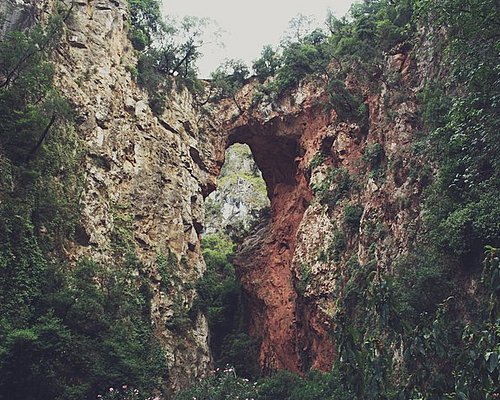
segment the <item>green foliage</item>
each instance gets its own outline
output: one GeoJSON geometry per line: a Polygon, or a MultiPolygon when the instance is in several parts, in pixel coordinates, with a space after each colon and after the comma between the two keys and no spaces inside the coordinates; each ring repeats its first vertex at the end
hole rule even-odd
{"type": "Polygon", "coordinates": [[[305,294],[307,287],[311,280],[311,271],[312,273],[310,266],[304,263],[301,263],[299,267],[299,274],[298,278],[295,282],[295,288],[298,294],[302,296],[305,294]]]}
{"type": "Polygon", "coordinates": [[[67,252],[64,248],[73,237],[79,220],[79,200],[82,184],[81,144],[73,126],[70,107],[53,86],[54,69],[49,60],[52,51],[56,48],[63,25],[63,15],[53,15],[45,26],[39,25],[28,32],[10,32],[0,43],[0,271],[0,399],[73,399],[92,398],[111,384],[131,383],[140,388],[152,389],[159,386],[158,378],[164,373],[159,368],[164,358],[154,341],[149,320],[149,285],[138,272],[140,266],[130,252],[128,235],[119,232],[111,238],[118,254],[115,265],[101,266],[84,259],[71,268],[63,261],[67,252]]]}
{"type": "Polygon", "coordinates": [[[268,45],[263,48],[261,53],[261,57],[254,62],[252,67],[256,75],[260,82],[264,82],[268,78],[274,76],[278,69],[281,65],[281,58],[277,52],[270,46],[268,45]]]}
{"type": "Polygon", "coordinates": [[[258,387],[259,395],[258,399],[266,400],[281,399],[289,399],[296,387],[301,383],[302,379],[297,375],[287,371],[279,371],[273,377],[265,378],[260,382],[258,387]]]}
{"type": "Polygon", "coordinates": [[[330,79],[327,85],[327,88],[330,104],[338,115],[339,119],[349,121],[357,121],[362,128],[366,128],[368,123],[367,116],[368,111],[366,106],[362,101],[359,95],[352,94],[346,87],[344,82],[336,79],[330,79]]]}
{"type": "Polygon", "coordinates": [[[360,221],[364,210],[360,204],[355,204],[353,205],[349,204],[344,208],[343,215],[343,221],[346,227],[352,232],[358,231],[360,225],[360,221]]]}
{"type": "Polygon", "coordinates": [[[395,272],[394,284],[395,294],[402,314],[410,321],[414,322],[423,321],[429,316],[434,314],[439,304],[447,297],[451,294],[450,276],[448,274],[444,260],[440,259],[440,255],[428,248],[421,248],[418,253],[409,255],[398,260],[394,266],[395,272]]]}
{"type": "Polygon", "coordinates": [[[368,164],[371,169],[377,169],[380,165],[384,157],[384,149],[380,143],[372,143],[374,144],[367,145],[364,151],[362,158],[363,161],[368,164]]]}
{"type": "Polygon", "coordinates": [[[449,71],[446,82],[439,86],[430,86],[422,93],[423,114],[430,132],[429,141],[429,150],[439,165],[438,177],[429,189],[425,206],[427,223],[432,240],[440,245],[442,251],[454,253],[460,256],[462,263],[477,266],[480,254],[484,246],[489,244],[500,245],[499,228],[499,205],[496,199],[500,185],[498,157],[499,146],[497,130],[499,122],[498,107],[500,77],[497,60],[498,34],[495,24],[489,22],[498,19],[498,5],[493,1],[480,2],[471,0],[461,4],[455,1],[447,0],[436,5],[425,1],[421,6],[420,13],[424,21],[432,18],[433,23],[448,27],[449,37],[446,43],[447,49],[444,62],[449,71]]]}
{"type": "Polygon", "coordinates": [[[197,384],[180,392],[175,396],[174,400],[190,400],[194,399],[201,400],[215,400],[238,399],[256,399],[256,389],[248,380],[237,376],[234,368],[228,366],[223,369],[218,369],[212,373],[209,377],[203,379],[197,384]]]}
{"type": "Polygon", "coordinates": [[[307,77],[319,77],[326,81],[331,104],[342,120],[360,120],[362,126],[366,125],[367,110],[359,94],[351,94],[345,87],[344,82],[347,74],[352,73],[362,82],[373,87],[373,78],[382,75],[381,66],[384,53],[409,39],[414,28],[412,18],[414,10],[414,2],[410,0],[401,0],[396,2],[367,0],[353,5],[351,9],[351,19],[338,19],[330,13],[326,22],[329,32],[329,36],[319,29],[311,30],[309,19],[301,14],[291,21],[288,37],[282,44],[282,53],[280,57],[268,47],[264,48],[262,56],[254,65],[254,69],[261,82],[270,76],[275,78],[266,86],[274,98],[297,86],[300,81],[307,77]]]}
{"type": "Polygon", "coordinates": [[[213,234],[205,236],[202,241],[203,255],[207,266],[207,270],[196,286],[198,295],[195,307],[202,310],[207,316],[211,334],[211,340],[210,345],[216,364],[222,367],[228,364],[236,367],[239,374],[246,377],[251,378],[258,376],[257,353],[257,343],[243,332],[246,327],[246,321],[244,315],[244,305],[241,299],[241,289],[236,277],[235,270],[232,260],[234,256],[235,245],[229,238],[222,235],[213,234]]]}
{"type": "Polygon", "coordinates": [[[54,72],[53,65],[47,60],[56,47],[62,32],[62,16],[56,14],[51,16],[46,27],[39,25],[29,32],[9,32],[0,44],[0,116],[0,144],[4,153],[11,161],[17,165],[31,161],[39,151],[43,143],[56,127],[67,121],[70,116],[69,107],[53,87],[53,78],[54,72]]]}
{"type": "Polygon", "coordinates": [[[334,169],[329,168],[327,172],[327,175],[319,184],[313,185],[312,189],[314,193],[318,198],[321,203],[326,205],[332,209],[341,199],[347,197],[354,185],[354,181],[346,170],[342,168],[334,169]]]}
{"type": "Polygon", "coordinates": [[[329,259],[335,262],[339,262],[347,246],[346,238],[344,232],[336,227],[333,232],[329,246],[328,251],[329,259]]]}
{"type": "Polygon", "coordinates": [[[156,0],[128,0],[130,11],[130,18],[131,28],[129,36],[135,49],[141,51],[150,46],[157,35],[164,30],[165,26],[162,20],[160,7],[160,3],[156,0]]]}
{"type": "Polygon", "coordinates": [[[224,339],[221,346],[220,360],[218,360],[218,364],[222,366],[232,365],[238,375],[247,378],[254,379],[260,376],[260,369],[257,362],[259,355],[260,345],[259,341],[251,337],[244,332],[228,334],[224,339]]]}
{"type": "Polygon", "coordinates": [[[311,160],[308,167],[310,171],[312,171],[324,163],[326,159],[326,157],[323,153],[319,152],[315,154],[311,160]]]}
{"type": "Polygon", "coordinates": [[[281,66],[276,73],[276,78],[272,83],[273,89],[277,94],[281,94],[295,87],[306,76],[324,72],[328,63],[329,59],[325,49],[323,45],[326,38],[319,30],[311,33],[303,38],[299,41],[291,43],[283,49],[282,62],[281,66]]]}
{"type": "Polygon", "coordinates": [[[161,374],[160,366],[163,356],[154,343],[149,322],[149,298],[144,298],[139,289],[148,283],[134,281],[131,277],[131,270],[109,271],[89,261],[82,261],[74,271],[62,270],[57,266],[47,267],[43,275],[35,283],[43,297],[38,298],[37,303],[31,305],[27,328],[15,328],[12,324],[16,321],[3,319],[0,332],[4,345],[0,364],[2,371],[0,382],[1,393],[9,393],[9,399],[39,398],[72,399],[90,398],[111,385],[120,385],[126,382],[140,388],[151,390],[159,385],[158,378],[161,374]]]}
{"type": "Polygon", "coordinates": [[[97,400],[158,400],[161,399],[157,396],[153,397],[141,392],[139,389],[132,388],[125,384],[120,387],[109,387],[107,391],[102,394],[97,395],[97,400]]]}
{"type": "Polygon", "coordinates": [[[161,277],[160,288],[164,292],[168,293],[172,286],[174,278],[173,274],[178,267],[178,261],[174,253],[169,250],[167,256],[159,254],[156,260],[156,264],[161,277]]]}
{"type": "Polygon", "coordinates": [[[238,107],[239,106],[235,98],[236,93],[242,88],[246,81],[249,71],[243,61],[239,60],[229,60],[217,68],[217,69],[211,76],[211,86],[216,89],[215,99],[228,98],[232,98],[238,107]]]}
{"type": "Polygon", "coordinates": [[[203,90],[203,86],[197,75],[195,63],[200,55],[199,48],[203,45],[202,36],[209,23],[208,19],[193,17],[186,17],[179,21],[171,19],[166,21],[162,19],[159,0],[128,0],[130,12],[130,26],[129,37],[134,47],[139,53],[137,66],[134,72],[138,82],[149,93],[149,101],[152,111],[157,115],[162,114],[165,108],[165,101],[175,81],[178,88],[185,87],[196,95],[203,90]]]}

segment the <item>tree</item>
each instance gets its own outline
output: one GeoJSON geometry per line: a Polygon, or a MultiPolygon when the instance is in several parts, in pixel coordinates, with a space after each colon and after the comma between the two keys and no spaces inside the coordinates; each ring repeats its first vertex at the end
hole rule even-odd
{"type": "Polygon", "coordinates": [[[252,66],[255,73],[261,82],[265,81],[269,77],[274,76],[278,69],[281,65],[281,58],[277,52],[269,44],[262,49],[260,58],[254,61],[253,66],[252,66]]]}
{"type": "Polygon", "coordinates": [[[236,95],[246,82],[246,79],[249,74],[248,66],[241,60],[228,60],[221,65],[211,76],[211,85],[216,88],[217,91],[216,98],[230,98],[233,100],[240,112],[244,112],[243,111],[237,100],[236,95]]]}
{"type": "Polygon", "coordinates": [[[312,30],[313,17],[309,16],[299,13],[289,21],[288,25],[288,29],[285,33],[282,44],[286,45],[295,42],[301,42],[312,30]]]}

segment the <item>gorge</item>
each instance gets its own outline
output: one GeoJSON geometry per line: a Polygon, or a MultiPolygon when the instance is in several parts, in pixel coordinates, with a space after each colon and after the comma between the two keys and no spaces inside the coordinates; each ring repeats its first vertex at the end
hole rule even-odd
{"type": "Polygon", "coordinates": [[[253,398],[266,399],[494,399],[499,393],[499,270],[500,222],[498,150],[498,4],[494,1],[409,1],[364,1],[353,7],[350,20],[330,20],[329,32],[316,30],[255,63],[252,77],[236,63],[207,81],[197,79],[182,55],[172,55],[172,48],[155,49],[154,34],[163,34],[155,0],[7,1],[0,4],[0,244],[0,305],[0,399],[192,399],[253,398]],[[237,144],[248,145],[265,184],[270,209],[236,243],[214,241],[210,248],[205,201],[218,186],[226,152],[237,144]],[[246,376],[235,364],[251,355],[256,365],[246,376]],[[229,333],[242,340],[229,350],[223,339],[229,333]],[[220,374],[221,360],[233,362],[220,374]]]}

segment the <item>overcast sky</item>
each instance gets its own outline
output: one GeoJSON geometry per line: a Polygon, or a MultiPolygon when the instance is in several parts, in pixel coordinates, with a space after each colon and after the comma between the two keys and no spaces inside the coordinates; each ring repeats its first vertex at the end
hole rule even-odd
{"type": "Polygon", "coordinates": [[[163,0],[163,13],[181,17],[187,15],[201,17],[208,17],[216,21],[222,30],[221,41],[225,44],[224,49],[214,45],[203,48],[204,55],[198,64],[201,76],[205,77],[226,59],[242,59],[249,65],[259,56],[263,46],[267,44],[277,45],[288,26],[288,22],[299,13],[315,17],[319,25],[323,23],[328,9],[332,10],[337,17],[345,15],[353,1],[349,0],[255,0],[251,1],[225,0],[163,0]]]}

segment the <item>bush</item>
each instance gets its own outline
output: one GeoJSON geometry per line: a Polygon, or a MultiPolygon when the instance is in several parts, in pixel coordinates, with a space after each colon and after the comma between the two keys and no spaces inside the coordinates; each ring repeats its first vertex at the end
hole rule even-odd
{"type": "Polygon", "coordinates": [[[361,219],[364,209],[359,203],[354,205],[348,204],[344,209],[343,215],[343,219],[344,223],[348,229],[352,232],[357,231],[359,228],[361,219]]]}
{"type": "Polygon", "coordinates": [[[168,93],[172,89],[174,80],[180,88],[185,87],[194,94],[200,93],[203,89],[203,85],[197,77],[195,62],[200,55],[199,49],[202,44],[201,36],[208,23],[207,19],[192,17],[186,17],[180,21],[170,20],[164,21],[161,15],[160,4],[159,0],[128,0],[130,11],[130,20],[131,28],[129,32],[129,37],[135,50],[140,52],[138,59],[137,72],[138,83],[148,92],[150,107],[155,115],[161,115],[165,108],[165,103],[168,93]]]}
{"type": "Polygon", "coordinates": [[[450,293],[451,288],[446,265],[435,252],[431,249],[424,247],[420,249],[419,254],[412,254],[402,258],[397,261],[394,266],[394,280],[395,294],[400,312],[407,319],[415,322],[422,320],[434,314],[438,306],[450,293]]]}
{"type": "Polygon", "coordinates": [[[326,157],[323,153],[319,152],[314,155],[309,164],[308,169],[311,171],[318,167],[324,163],[326,159],[326,157]]]}
{"type": "Polygon", "coordinates": [[[249,379],[257,379],[260,375],[260,368],[258,361],[260,346],[258,341],[244,333],[237,333],[233,334],[228,334],[224,339],[221,346],[220,358],[217,363],[220,366],[232,365],[237,374],[242,377],[249,379]]]}
{"type": "Polygon", "coordinates": [[[262,84],[267,78],[274,76],[278,69],[281,65],[281,59],[277,52],[270,46],[265,46],[261,53],[261,57],[254,62],[252,67],[257,77],[262,84]]]}
{"type": "Polygon", "coordinates": [[[344,232],[337,228],[335,228],[331,237],[331,240],[328,249],[328,253],[329,259],[335,262],[339,262],[343,253],[346,249],[347,245],[346,238],[344,232]]]}
{"type": "Polygon", "coordinates": [[[313,192],[318,198],[321,204],[324,204],[331,208],[332,208],[342,199],[346,197],[354,186],[354,182],[345,168],[331,169],[331,168],[327,171],[327,175],[324,180],[312,187],[313,192]]]}
{"type": "Polygon", "coordinates": [[[378,169],[384,157],[385,153],[383,148],[380,143],[374,143],[366,146],[362,158],[363,161],[368,164],[371,169],[374,170],[378,169]]]}
{"type": "Polygon", "coordinates": [[[288,371],[279,371],[273,376],[263,379],[258,385],[259,400],[289,399],[295,389],[302,381],[301,377],[288,371]]]}
{"type": "Polygon", "coordinates": [[[229,60],[217,68],[217,69],[211,76],[211,85],[218,91],[214,99],[231,98],[236,102],[235,95],[244,85],[246,83],[246,79],[249,73],[248,69],[242,60],[229,60]]]}
{"type": "Polygon", "coordinates": [[[257,394],[254,385],[247,380],[237,376],[234,368],[227,366],[226,368],[213,371],[210,376],[201,380],[196,384],[191,387],[181,391],[175,396],[174,400],[216,400],[239,399],[257,399],[257,394]]]}

